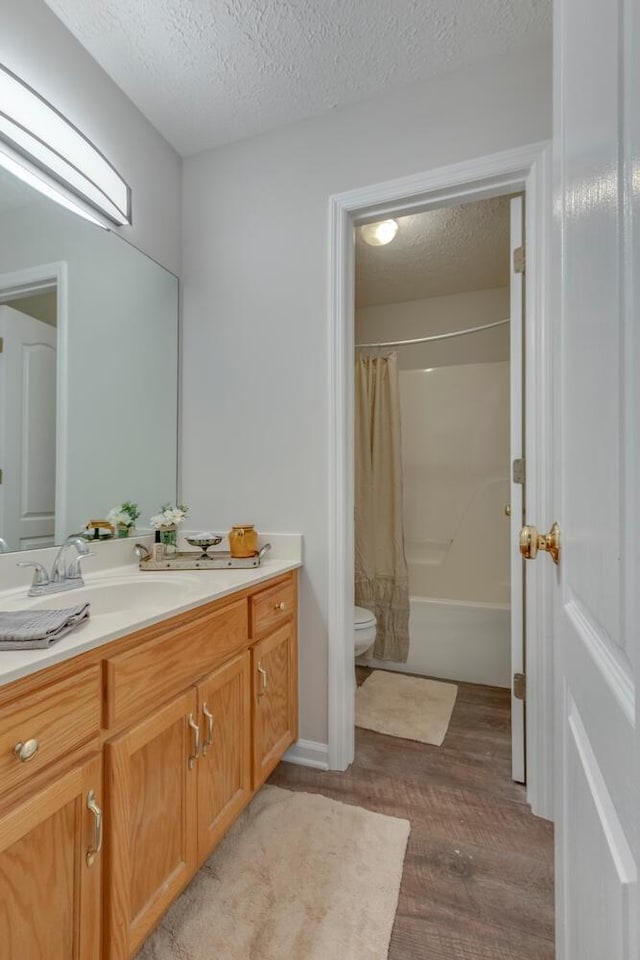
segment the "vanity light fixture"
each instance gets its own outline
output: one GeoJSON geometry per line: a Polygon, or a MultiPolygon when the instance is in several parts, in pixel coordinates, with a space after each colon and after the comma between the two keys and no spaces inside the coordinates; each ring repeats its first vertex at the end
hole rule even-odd
{"type": "Polygon", "coordinates": [[[396,236],[398,229],[398,225],[397,221],[392,219],[362,225],[361,230],[363,239],[368,245],[375,246],[381,246],[390,243],[396,236]]]}
{"type": "Polygon", "coordinates": [[[123,226],[131,223],[131,190],[115,169],[89,140],[57,110],[17,76],[0,63],[0,165],[55,201],[105,228],[112,224],[123,226]]]}

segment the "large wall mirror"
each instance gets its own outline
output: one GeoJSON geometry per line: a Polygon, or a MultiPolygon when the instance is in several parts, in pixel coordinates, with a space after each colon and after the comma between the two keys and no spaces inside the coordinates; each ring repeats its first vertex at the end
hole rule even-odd
{"type": "Polygon", "coordinates": [[[12,551],[55,545],[124,501],[136,501],[141,511],[139,527],[165,503],[177,498],[178,279],[115,234],[86,221],[0,170],[0,402],[0,549],[12,551]]]}

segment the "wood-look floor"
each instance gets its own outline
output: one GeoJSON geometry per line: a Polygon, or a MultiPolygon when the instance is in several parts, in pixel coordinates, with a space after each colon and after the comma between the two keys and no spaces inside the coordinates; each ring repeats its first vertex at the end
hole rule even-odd
{"type": "MultiPolygon", "coordinates": [[[[282,762],[269,781],[286,788],[316,792],[369,809],[409,819],[411,826],[397,913],[389,951],[389,960],[553,960],[553,836],[551,823],[533,816],[525,802],[524,789],[510,780],[510,707],[508,690],[461,683],[445,743],[439,748],[356,728],[356,762],[344,773],[324,772],[282,762]]],[[[358,667],[358,682],[363,681],[369,671],[358,667]]]]}

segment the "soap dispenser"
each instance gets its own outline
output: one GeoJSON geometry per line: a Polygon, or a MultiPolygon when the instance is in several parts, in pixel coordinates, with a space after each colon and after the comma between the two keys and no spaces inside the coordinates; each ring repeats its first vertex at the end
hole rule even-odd
{"type": "Polygon", "coordinates": [[[155,541],[152,550],[152,560],[155,562],[161,562],[164,558],[164,546],[161,540],[161,533],[159,529],[155,529],[155,541]]]}

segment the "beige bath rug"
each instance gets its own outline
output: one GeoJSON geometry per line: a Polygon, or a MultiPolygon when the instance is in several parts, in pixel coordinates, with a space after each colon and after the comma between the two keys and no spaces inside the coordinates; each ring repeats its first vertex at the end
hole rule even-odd
{"type": "Polygon", "coordinates": [[[442,745],[447,731],[457,694],[457,685],[391,672],[375,670],[356,691],[356,725],[392,736],[419,741],[438,746],[442,745]]]}
{"type": "Polygon", "coordinates": [[[315,795],[268,786],[261,790],[143,947],[136,960],[386,960],[396,908],[409,829],[408,821],[382,815],[315,795]]]}

